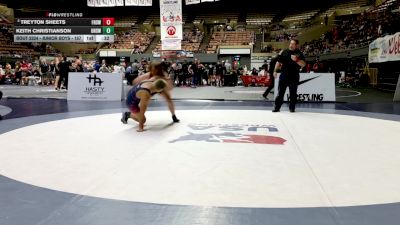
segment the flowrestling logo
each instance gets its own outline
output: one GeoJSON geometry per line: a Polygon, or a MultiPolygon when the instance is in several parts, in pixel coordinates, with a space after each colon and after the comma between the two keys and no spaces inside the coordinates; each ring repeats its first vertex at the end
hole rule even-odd
{"type": "Polygon", "coordinates": [[[193,141],[215,143],[234,143],[259,144],[282,145],[286,142],[286,140],[278,136],[279,132],[278,128],[273,125],[264,125],[242,124],[189,124],[188,127],[191,130],[186,134],[181,136],[173,140],[169,141],[169,143],[175,143],[180,142],[193,141]]]}
{"type": "Polygon", "coordinates": [[[319,76],[311,78],[301,81],[299,81],[298,85],[301,85],[315,79],[321,77],[319,76]]]}
{"type": "MultiPolygon", "coordinates": [[[[324,99],[324,94],[320,93],[299,93],[301,94],[297,94],[297,101],[300,102],[306,102],[310,101],[317,102],[322,102],[324,99]]],[[[299,81],[298,85],[301,85],[311,81],[320,77],[322,76],[317,76],[315,77],[314,77],[300,81],[299,81]]],[[[290,99],[290,94],[287,94],[287,99],[290,99]]]]}

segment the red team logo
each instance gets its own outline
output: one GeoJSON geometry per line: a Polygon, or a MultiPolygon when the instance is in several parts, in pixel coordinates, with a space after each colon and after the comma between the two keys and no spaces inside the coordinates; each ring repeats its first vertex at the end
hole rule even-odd
{"type": "Polygon", "coordinates": [[[167,34],[170,36],[172,36],[176,34],[176,28],[173,26],[169,26],[167,29],[167,34]]]}

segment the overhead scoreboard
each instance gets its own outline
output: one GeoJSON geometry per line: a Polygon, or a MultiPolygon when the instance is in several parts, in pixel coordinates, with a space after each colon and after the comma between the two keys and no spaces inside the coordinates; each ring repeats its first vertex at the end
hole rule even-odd
{"type": "Polygon", "coordinates": [[[14,42],[71,42],[80,43],[103,42],[114,42],[114,28],[115,18],[16,18],[14,26],[14,42]]]}

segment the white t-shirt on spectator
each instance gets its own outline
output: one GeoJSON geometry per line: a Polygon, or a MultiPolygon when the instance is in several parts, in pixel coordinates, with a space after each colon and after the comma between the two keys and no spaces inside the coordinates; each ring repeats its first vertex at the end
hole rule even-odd
{"type": "Polygon", "coordinates": [[[232,67],[230,63],[228,62],[225,63],[226,71],[228,73],[230,73],[232,69],[232,67]]]}
{"type": "Polygon", "coordinates": [[[267,75],[264,69],[260,71],[258,75],[261,76],[266,76],[267,75]]]}
{"type": "Polygon", "coordinates": [[[113,73],[125,73],[125,68],[121,66],[117,65],[116,66],[115,64],[113,73]]]}

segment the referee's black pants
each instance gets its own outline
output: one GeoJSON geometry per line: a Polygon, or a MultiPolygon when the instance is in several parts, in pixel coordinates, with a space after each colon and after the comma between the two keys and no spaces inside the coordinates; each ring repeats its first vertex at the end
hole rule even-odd
{"type": "Polygon", "coordinates": [[[274,76],[270,75],[270,84],[266,90],[263,94],[264,97],[267,97],[268,95],[273,89],[275,85],[275,80],[274,76]]]}
{"type": "Polygon", "coordinates": [[[278,91],[278,95],[276,99],[275,100],[275,109],[279,111],[284,101],[284,96],[287,88],[289,87],[289,109],[291,110],[295,110],[295,106],[297,102],[297,97],[298,81],[289,81],[284,79],[280,79],[279,82],[278,91]]]}

